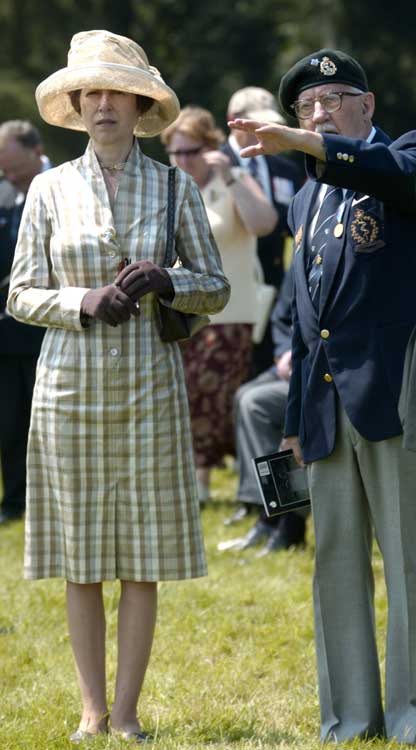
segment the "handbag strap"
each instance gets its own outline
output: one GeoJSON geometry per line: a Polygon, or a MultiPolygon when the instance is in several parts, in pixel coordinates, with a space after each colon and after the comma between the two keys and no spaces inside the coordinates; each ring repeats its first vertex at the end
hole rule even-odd
{"type": "Polygon", "coordinates": [[[173,263],[174,243],[175,239],[174,234],[175,206],[176,167],[169,167],[168,176],[168,189],[167,212],[167,237],[164,262],[164,267],[171,267],[173,263]]]}

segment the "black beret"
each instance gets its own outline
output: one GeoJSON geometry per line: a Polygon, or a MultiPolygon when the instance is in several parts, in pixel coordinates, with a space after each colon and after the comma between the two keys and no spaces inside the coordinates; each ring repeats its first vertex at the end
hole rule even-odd
{"type": "Polygon", "coordinates": [[[313,53],[299,60],[281,79],[279,90],[279,100],[282,109],[291,116],[295,115],[290,105],[296,100],[300,92],[313,87],[334,82],[351,85],[365,92],[369,89],[366,75],[360,64],[353,58],[347,54],[340,51],[327,48],[313,53]]]}

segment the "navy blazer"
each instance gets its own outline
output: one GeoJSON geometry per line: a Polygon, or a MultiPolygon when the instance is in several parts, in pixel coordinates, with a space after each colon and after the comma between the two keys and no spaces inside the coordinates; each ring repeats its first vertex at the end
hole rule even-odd
{"type": "Polygon", "coordinates": [[[274,350],[273,354],[275,361],[287,351],[291,350],[292,342],[292,310],[293,288],[293,265],[291,265],[285,275],[280,290],[277,301],[274,306],[270,319],[271,325],[271,331],[274,350]]]}
{"type": "MultiPolygon", "coordinates": [[[[262,266],[265,283],[273,285],[279,290],[284,274],[284,249],[285,241],[290,233],[287,220],[289,200],[283,202],[279,198],[279,179],[285,181],[291,196],[295,195],[302,185],[304,180],[296,164],[288,158],[281,156],[265,156],[269,177],[271,194],[274,205],[278,212],[279,218],[277,225],[271,233],[257,239],[257,253],[262,266]]],[[[230,158],[232,166],[241,166],[231,146],[227,142],[220,149],[230,158]]]]}
{"type": "Polygon", "coordinates": [[[285,428],[285,436],[298,435],[305,461],[309,462],[327,457],[334,449],[336,430],[336,394],[356,430],[368,440],[377,441],[399,435],[402,430],[397,410],[406,346],[416,320],[416,131],[409,132],[393,143],[379,129],[373,143],[334,135],[323,135],[327,161],[323,163],[308,157],[306,161],[308,175],[312,178],[294,198],[289,214],[289,223],[295,238],[294,270],[295,286],[293,313],[292,371],[285,428]],[[315,310],[309,294],[305,269],[305,242],[320,183],[347,188],[342,235],[337,237],[332,234],[325,249],[319,311],[315,310]]]}

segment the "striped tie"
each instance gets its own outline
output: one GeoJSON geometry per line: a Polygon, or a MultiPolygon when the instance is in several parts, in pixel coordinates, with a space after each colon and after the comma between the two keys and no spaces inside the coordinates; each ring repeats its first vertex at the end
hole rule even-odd
{"type": "Polygon", "coordinates": [[[319,293],[322,274],[324,251],[330,237],[330,232],[339,207],[343,199],[343,192],[342,188],[338,188],[328,187],[320,208],[315,227],[314,232],[311,238],[307,274],[309,290],[312,300],[317,309],[319,306],[319,293]]]}

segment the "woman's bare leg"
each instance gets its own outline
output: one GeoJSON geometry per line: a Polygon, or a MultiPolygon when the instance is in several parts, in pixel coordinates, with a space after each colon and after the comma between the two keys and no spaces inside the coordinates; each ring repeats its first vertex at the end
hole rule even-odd
{"type": "Polygon", "coordinates": [[[105,617],[101,583],[91,584],[79,584],[67,582],[67,616],[71,643],[76,664],[83,708],[79,729],[92,733],[97,733],[106,729],[108,712],[106,697],[105,651],[105,617]]]}
{"type": "Polygon", "coordinates": [[[118,662],[114,704],[111,713],[111,724],[113,729],[128,732],[140,731],[140,725],[137,719],[137,704],[151,652],[156,619],[157,603],[157,583],[131,582],[121,581],[121,592],[118,616],[118,662]]]}

